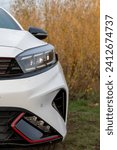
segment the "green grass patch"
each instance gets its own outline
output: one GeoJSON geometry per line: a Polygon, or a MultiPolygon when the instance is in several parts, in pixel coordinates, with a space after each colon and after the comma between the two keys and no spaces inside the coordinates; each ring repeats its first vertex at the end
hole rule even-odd
{"type": "Polygon", "coordinates": [[[64,143],[60,145],[61,149],[62,150],[99,150],[99,143],[100,125],[100,111],[99,104],[89,100],[79,100],[75,101],[71,101],[69,104],[69,109],[68,126],[68,134],[64,143]]]}

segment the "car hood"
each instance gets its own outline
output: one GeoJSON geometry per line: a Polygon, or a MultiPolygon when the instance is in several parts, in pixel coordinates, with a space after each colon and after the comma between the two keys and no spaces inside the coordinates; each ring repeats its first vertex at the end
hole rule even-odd
{"type": "Polygon", "coordinates": [[[46,45],[47,43],[36,38],[30,33],[27,31],[22,30],[18,30],[4,29],[0,28],[0,47],[10,47],[17,48],[23,51],[28,49],[40,46],[46,45]]]}

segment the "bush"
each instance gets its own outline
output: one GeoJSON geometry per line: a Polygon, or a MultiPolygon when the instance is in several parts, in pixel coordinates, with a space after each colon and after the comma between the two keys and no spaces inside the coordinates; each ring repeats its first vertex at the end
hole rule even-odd
{"type": "Polygon", "coordinates": [[[100,17],[99,0],[65,0],[67,1],[59,0],[45,0],[41,1],[33,0],[15,0],[11,5],[11,11],[13,14],[19,21],[23,26],[26,30],[30,25],[34,26],[41,27],[48,31],[48,35],[47,41],[55,46],[57,51],[59,55],[59,59],[62,65],[70,91],[70,99],[83,98],[87,99],[91,96],[95,97],[95,94],[99,96],[99,80],[100,76],[99,67],[100,61],[99,63],[100,45],[99,41],[100,35],[99,29],[100,25],[100,17]]]}

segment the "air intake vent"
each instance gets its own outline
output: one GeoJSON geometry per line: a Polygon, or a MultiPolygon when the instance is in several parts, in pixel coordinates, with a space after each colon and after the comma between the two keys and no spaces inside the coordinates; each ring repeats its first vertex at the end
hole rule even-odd
{"type": "Polygon", "coordinates": [[[20,112],[11,111],[7,112],[9,111],[1,111],[0,109],[0,143],[3,142],[3,143],[7,142],[11,142],[9,143],[16,141],[14,142],[18,142],[22,140],[22,138],[21,138],[15,134],[16,133],[12,130],[11,125],[11,124],[15,118],[19,115],[20,112]]]}
{"type": "Polygon", "coordinates": [[[12,77],[20,75],[23,73],[20,67],[14,58],[0,58],[0,77],[12,77]]]}
{"type": "Polygon", "coordinates": [[[54,99],[52,104],[55,109],[56,109],[65,121],[66,118],[66,94],[65,90],[61,89],[58,93],[54,99]]]}

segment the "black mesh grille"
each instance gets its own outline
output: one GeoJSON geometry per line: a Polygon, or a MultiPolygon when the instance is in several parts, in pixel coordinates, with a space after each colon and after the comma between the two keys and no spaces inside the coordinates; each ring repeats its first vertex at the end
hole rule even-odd
{"type": "Polygon", "coordinates": [[[11,77],[21,75],[23,73],[20,67],[17,62],[14,58],[0,58],[0,77],[11,77]]]}
{"type": "Polygon", "coordinates": [[[12,129],[11,124],[16,117],[20,114],[20,112],[10,111],[0,111],[0,143],[11,143],[13,142],[18,143],[22,141],[24,140],[18,136],[12,129]]]}

